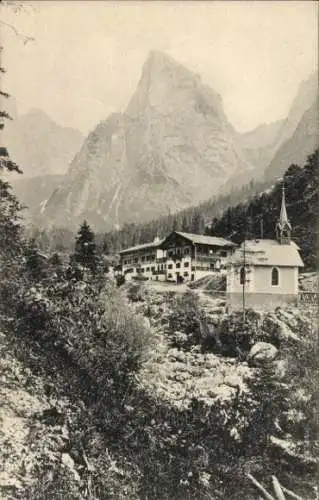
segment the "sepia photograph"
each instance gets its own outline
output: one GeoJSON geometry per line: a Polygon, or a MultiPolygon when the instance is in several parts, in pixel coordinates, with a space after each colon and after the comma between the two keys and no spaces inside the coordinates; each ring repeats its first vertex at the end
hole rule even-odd
{"type": "Polygon", "coordinates": [[[30,0],[0,0],[0,500],[319,500],[319,383],[318,176],[319,172],[318,1],[304,0],[183,0],[30,0]]]}

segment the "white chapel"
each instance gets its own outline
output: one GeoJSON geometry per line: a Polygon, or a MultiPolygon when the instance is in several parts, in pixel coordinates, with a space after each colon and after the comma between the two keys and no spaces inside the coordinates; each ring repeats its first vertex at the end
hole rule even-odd
{"type": "Polygon", "coordinates": [[[299,268],[304,266],[299,253],[299,248],[291,239],[292,228],[288,219],[285,200],[285,192],[283,187],[280,216],[275,228],[276,239],[257,239],[244,241],[234,253],[231,259],[227,275],[227,286],[226,290],[227,302],[230,309],[246,307],[263,308],[269,309],[289,304],[297,304],[298,296],[298,282],[299,268]]]}

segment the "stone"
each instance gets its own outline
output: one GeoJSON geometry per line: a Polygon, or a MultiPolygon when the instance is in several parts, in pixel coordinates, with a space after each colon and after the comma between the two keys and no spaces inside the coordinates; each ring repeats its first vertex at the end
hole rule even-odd
{"type": "Polygon", "coordinates": [[[276,376],[280,379],[284,378],[287,372],[288,368],[288,361],[283,359],[279,359],[279,360],[274,361],[273,366],[274,364],[276,376]]]}
{"type": "Polygon", "coordinates": [[[248,357],[249,362],[254,366],[257,366],[261,364],[268,363],[274,361],[278,353],[278,349],[273,345],[269,343],[265,342],[256,342],[250,350],[248,357]]]}
{"type": "Polygon", "coordinates": [[[62,453],[61,457],[61,461],[64,466],[69,469],[72,474],[74,475],[74,479],[79,482],[81,480],[80,476],[76,470],[75,468],[75,464],[73,458],[67,453],[62,453]]]}

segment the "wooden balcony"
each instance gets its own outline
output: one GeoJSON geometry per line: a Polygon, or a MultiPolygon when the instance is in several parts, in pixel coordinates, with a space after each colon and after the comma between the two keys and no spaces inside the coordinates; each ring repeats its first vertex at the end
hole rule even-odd
{"type": "Polygon", "coordinates": [[[196,261],[201,262],[214,263],[221,258],[215,255],[196,255],[196,261]]]}

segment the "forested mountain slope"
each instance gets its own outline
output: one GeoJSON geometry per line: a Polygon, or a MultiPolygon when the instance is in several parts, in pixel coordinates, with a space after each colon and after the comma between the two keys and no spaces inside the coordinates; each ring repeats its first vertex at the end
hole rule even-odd
{"type": "MultiPolygon", "coordinates": [[[[273,238],[275,225],[279,216],[281,199],[282,179],[275,183],[269,182],[251,184],[226,195],[170,216],[154,220],[149,223],[140,225],[130,224],[125,225],[121,230],[100,235],[106,251],[113,251],[142,242],[150,241],[157,235],[161,237],[173,230],[181,230],[198,233],[204,232],[222,237],[229,238],[238,243],[242,241],[244,237],[258,237],[273,238]]],[[[316,263],[316,249],[318,205],[317,185],[318,177],[318,149],[309,157],[304,166],[292,165],[288,168],[283,176],[286,193],[287,210],[293,229],[292,237],[300,246],[302,255],[307,266],[314,267],[316,263]]]]}
{"type": "Polygon", "coordinates": [[[284,181],[286,196],[287,211],[293,229],[292,238],[300,247],[302,256],[307,267],[316,267],[318,223],[318,195],[317,191],[318,181],[318,171],[319,149],[309,156],[304,166],[292,165],[287,169],[283,177],[283,181],[278,181],[272,189],[255,196],[252,200],[245,204],[241,203],[227,209],[221,218],[213,220],[210,230],[211,234],[223,236],[239,243],[245,237],[257,237],[274,238],[274,230],[280,211],[282,185],[284,181]]]}

